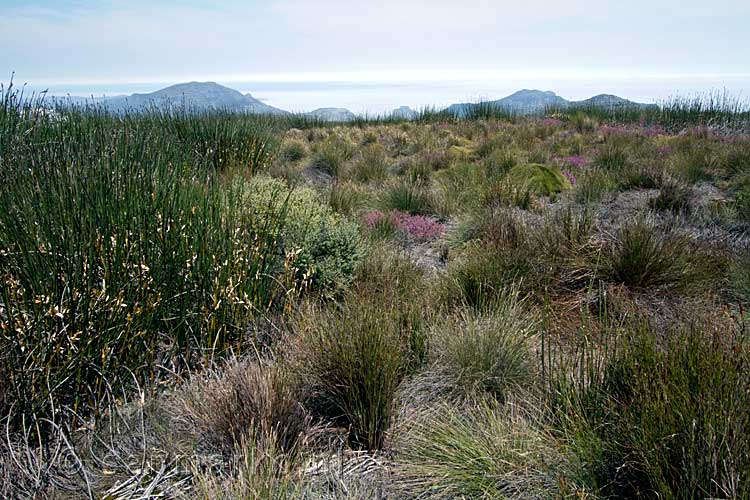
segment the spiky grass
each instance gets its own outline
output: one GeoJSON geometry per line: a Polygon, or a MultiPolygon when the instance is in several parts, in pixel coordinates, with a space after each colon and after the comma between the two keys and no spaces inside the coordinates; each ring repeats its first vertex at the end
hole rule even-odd
{"type": "Polygon", "coordinates": [[[435,359],[433,370],[442,381],[448,394],[461,400],[491,396],[503,402],[510,394],[529,390],[534,381],[534,372],[530,353],[529,340],[536,332],[536,320],[526,311],[526,305],[510,291],[495,299],[483,314],[469,309],[461,312],[436,326],[431,333],[432,352],[435,359]]]}
{"type": "Polygon", "coordinates": [[[554,498],[559,493],[555,467],[562,461],[553,438],[538,427],[536,423],[519,408],[512,406],[503,408],[492,402],[480,402],[475,407],[461,408],[441,405],[416,417],[414,422],[406,427],[399,442],[399,466],[394,469],[397,486],[408,495],[437,499],[460,498],[474,499],[509,498],[554,498]]]}

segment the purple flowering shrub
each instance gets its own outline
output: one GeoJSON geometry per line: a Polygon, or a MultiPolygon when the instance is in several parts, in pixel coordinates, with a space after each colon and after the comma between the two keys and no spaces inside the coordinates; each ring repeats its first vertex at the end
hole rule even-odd
{"type": "Polygon", "coordinates": [[[577,168],[583,168],[589,165],[589,161],[586,157],[580,156],[575,155],[575,156],[562,157],[557,159],[562,164],[577,168]]]}
{"type": "Polygon", "coordinates": [[[398,211],[382,212],[377,209],[366,214],[363,218],[363,225],[371,231],[384,231],[382,232],[396,231],[412,241],[421,243],[433,240],[438,238],[444,234],[445,226],[432,217],[419,215],[412,215],[398,211]]]}
{"type": "Polygon", "coordinates": [[[568,179],[571,185],[571,186],[575,186],[577,182],[576,178],[571,172],[567,170],[563,170],[562,172],[564,176],[568,179]]]}

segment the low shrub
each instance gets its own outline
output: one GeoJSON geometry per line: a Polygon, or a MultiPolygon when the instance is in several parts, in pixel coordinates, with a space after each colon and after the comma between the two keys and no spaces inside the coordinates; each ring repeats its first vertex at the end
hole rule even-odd
{"type": "Polygon", "coordinates": [[[442,236],[445,230],[443,225],[435,219],[431,217],[421,216],[414,216],[395,211],[385,213],[375,210],[365,215],[363,219],[364,226],[377,236],[389,236],[397,232],[409,240],[418,243],[422,243],[436,239],[442,236]]]}
{"type": "Polygon", "coordinates": [[[259,211],[274,208],[284,203],[286,207],[287,223],[282,232],[281,247],[286,254],[294,254],[298,278],[313,290],[327,294],[339,291],[350,283],[364,250],[359,235],[357,224],[335,214],[331,208],[320,201],[314,190],[307,188],[297,188],[290,193],[286,201],[277,195],[287,189],[283,181],[266,177],[256,177],[251,180],[247,203],[259,211]]]}
{"type": "Polygon", "coordinates": [[[519,188],[525,188],[534,194],[540,196],[547,196],[572,188],[570,181],[563,175],[559,168],[554,166],[537,164],[528,164],[514,167],[508,172],[507,179],[515,186],[519,188]]]}

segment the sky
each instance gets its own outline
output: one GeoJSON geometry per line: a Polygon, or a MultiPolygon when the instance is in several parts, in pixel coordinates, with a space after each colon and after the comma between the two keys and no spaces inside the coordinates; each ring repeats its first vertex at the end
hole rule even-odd
{"type": "Polygon", "coordinates": [[[14,71],[16,83],[27,83],[33,88],[74,95],[97,95],[152,91],[171,83],[187,81],[217,81],[286,109],[303,110],[323,105],[355,108],[359,111],[399,105],[440,105],[451,101],[501,97],[521,88],[542,88],[575,100],[605,91],[645,101],[721,88],[735,94],[750,96],[750,1],[634,0],[511,1],[485,0],[269,0],[265,1],[71,0],[0,0],[0,81],[7,82],[14,71]]]}

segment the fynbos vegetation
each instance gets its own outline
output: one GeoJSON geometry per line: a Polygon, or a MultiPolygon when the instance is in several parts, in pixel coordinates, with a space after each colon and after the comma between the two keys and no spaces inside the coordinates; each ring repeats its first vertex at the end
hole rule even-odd
{"type": "Polygon", "coordinates": [[[242,498],[267,499],[398,498],[750,498],[750,349],[746,311],[750,301],[750,144],[747,111],[738,102],[722,100],[676,101],[661,106],[608,109],[574,105],[527,117],[483,102],[460,113],[422,111],[412,120],[394,116],[335,124],[287,113],[268,116],[179,108],[113,115],[102,108],[51,108],[11,87],[0,92],[0,496],[10,498],[242,498]]]}

